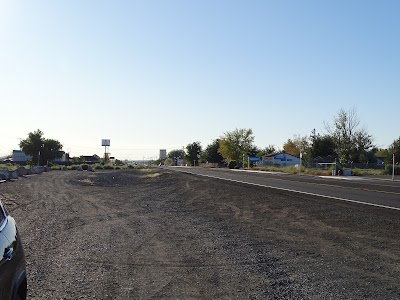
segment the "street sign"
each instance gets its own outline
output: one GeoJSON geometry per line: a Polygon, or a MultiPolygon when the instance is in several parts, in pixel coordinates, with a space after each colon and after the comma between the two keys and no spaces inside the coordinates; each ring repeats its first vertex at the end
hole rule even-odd
{"type": "Polygon", "coordinates": [[[260,158],[258,157],[249,157],[249,162],[259,162],[260,160],[260,158]]]}

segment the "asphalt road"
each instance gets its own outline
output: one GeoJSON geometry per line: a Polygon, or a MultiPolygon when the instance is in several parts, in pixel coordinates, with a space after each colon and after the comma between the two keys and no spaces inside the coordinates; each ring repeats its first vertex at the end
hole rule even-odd
{"type": "Polygon", "coordinates": [[[334,177],[303,175],[242,170],[217,169],[213,169],[190,167],[170,167],[168,168],[186,173],[221,179],[233,182],[244,183],[257,186],[262,186],[270,188],[323,197],[335,201],[345,201],[357,203],[364,205],[369,205],[391,209],[400,210],[400,181],[396,181],[382,180],[374,178],[365,179],[358,177],[334,177]]]}

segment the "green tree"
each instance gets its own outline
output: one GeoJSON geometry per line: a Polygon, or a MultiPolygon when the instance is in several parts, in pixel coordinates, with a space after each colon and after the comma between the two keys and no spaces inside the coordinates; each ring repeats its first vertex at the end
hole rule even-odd
{"type": "Polygon", "coordinates": [[[56,140],[50,139],[44,139],[42,130],[38,130],[29,133],[27,138],[20,141],[20,147],[25,154],[32,156],[32,162],[41,165],[56,158],[62,157],[63,154],[62,149],[62,144],[56,140]]]}
{"type": "Polygon", "coordinates": [[[398,164],[400,163],[400,136],[398,139],[394,140],[392,144],[388,147],[390,148],[388,149],[390,154],[389,155],[390,159],[389,160],[391,165],[393,163],[392,158],[393,153],[395,150],[395,163],[398,164]]]}
{"type": "Polygon", "coordinates": [[[333,138],[329,135],[324,135],[322,136],[318,134],[317,135],[314,128],[310,137],[310,158],[314,158],[318,156],[324,156],[335,155],[335,143],[333,138]]]}
{"type": "Polygon", "coordinates": [[[365,128],[359,128],[360,122],[355,109],[352,109],[348,111],[341,109],[338,114],[334,117],[332,125],[326,123],[325,126],[327,130],[332,137],[335,143],[335,152],[338,154],[340,163],[348,163],[352,161],[357,162],[362,158],[366,151],[373,147],[372,137],[365,128]]]}
{"type": "Polygon", "coordinates": [[[218,152],[219,146],[219,139],[215,139],[211,144],[209,144],[203,152],[202,159],[204,162],[217,163],[222,163],[224,159],[220,153],[218,152]]]}
{"type": "Polygon", "coordinates": [[[185,156],[186,161],[190,164],[194,165],[198,164],[198,162],[201,156],[202,152],[202,148],[200,142],[194,142],[190,144],[189,143],[186,147],[186,151],[187,153],[185,156]]]}
{"type": "Polygon", "coordinates": [[[177,160],[180,159],[184,159],[185,157],[185,151],[181,149],[174,149],[169,152],[167,156],[168,156],[168,158],[172,159],[174,163],[177,163],[177,160]]]}
{"type": "MultiPolygon", "coordinates": [[[[392,164],[392,151],[391,151],[388,149],[378,149],[375,154],[375,157],[379,158],[384,161],[385,164],[392,164]]],[[[399,155],[398,153],[397,155],[399,155]]]]}
{"type": "Polygon", "coordinates": [[[227,132],[220,138],[219,145],[219,152],[227,163],[234,161],[238,162],[242,161],[242,156],[250,152],[253,146],[254,138],[252,129],[235,129],[235,130],[227,132]]]}
{"type": "Polygon", "coordinates": [[[248,152],[246,154],[249,156],[256,156],[259,152],[260,154],[261,150],[258,146],[254,145],[252,145],[252,146],[248,152]]]}
{"type": "Polygon", "coordinates": [[[184,150],[176,149],[169,151],[167,156],[170,158],[174,159],[175,158],[184,158],[185,154],[184,150]]]}
{"type": "Polygon", "coordinates": [[[43,157],[43,161],[50,162],[57,158],[61,158],[65,152],[61,151],[61,150],[63,146],[62,145],[58,140],[50,139],[45,139],[43,143],[43,155],[40,156],[44,156],[43,157]]]}
{"type": "Polygon", "coordinates": [[[260,150],[256,155],[258,157],[262,157],[262,156],[277,152],[279,150],[274,146],[276,145],[270,145],[266,147],[265,148],[260,150]]]}

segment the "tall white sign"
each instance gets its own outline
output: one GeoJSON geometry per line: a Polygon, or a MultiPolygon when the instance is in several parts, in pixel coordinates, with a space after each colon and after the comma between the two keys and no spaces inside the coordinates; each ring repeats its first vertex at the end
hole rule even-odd
{"type": "Polygon", "coordinates": [[[110,139],[102,139],[102,146],[110,146],[110,139]]]}

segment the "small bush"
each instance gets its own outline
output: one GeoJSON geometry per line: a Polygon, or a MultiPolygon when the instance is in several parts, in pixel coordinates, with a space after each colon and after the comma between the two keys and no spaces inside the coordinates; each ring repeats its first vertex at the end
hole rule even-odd
{"type": "Polygon", "coordinates": [[[117,166],[113,169],[118,170],[122,169],[121,168],[120,166],[117,166]]]}
{"type": "Polygon", "coordinates": [[[82,166],[81,164],[82,170],[88,170],[88,164],[82,164],[82,166]]]}
{"type": "Polygon", "coordinates": [[[229,162],[228,167],[230,169],[234,169],[238,167],[237,162],[233,160],[229,162]]]}
{"type": "Polygon", "coordinates": [[[385,173],[385,171],[381,169],[360,169],[356,168],[351,170],[353,175],[355,176],[372,175],[384,175],[385,173]]]}
{"type": "MultiPolygon", "coordinates": [[[[385,168],[385,174],[392,175],[393,171],[393,166],[391,163],[390,165],[386,165],[385,168]]],[[[400,175],[400,166],[398,165],[395,166],[394,174],[396,175],[400,175]]]]}
{"type": "Polygon", "coordinates": [[[96,170],[101,170],[105,168],[101,165],[95,165],[94,168],[96,170]]]}
{"type": "Polygon", "coordinates": [[[68,166],[68,170],[76,170],[77,168],[77,166],[75,165],[70,165],[72,166],[68,166]]]}
{"type": "Polygon", "coordinates": [[[107,170],[111,170],[115,168],[111,165],[104,165],[104,169],[107,170]]]}

